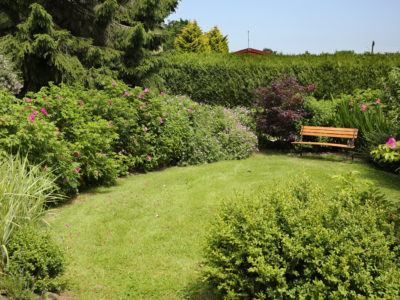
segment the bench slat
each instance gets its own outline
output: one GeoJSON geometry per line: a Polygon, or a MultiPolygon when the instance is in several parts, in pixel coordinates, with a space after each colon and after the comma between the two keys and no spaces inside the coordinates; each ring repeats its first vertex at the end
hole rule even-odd
{"type": "Polygon", "coordinates": [[[345,148],[355,148],[355,146],[351,146],[343,144],[326,143],[314,142],[292,142],[292,144],[307,144],[314,145],[329,146],[345,148]]]}
{"type": "Polygon", "coordinates": [[[357,135],[355,134],[346,134],[336,133],[338,134],[332,133],[325,133],[319,132],[321,133],[313,132],[303,132],[302,134],[306,136],[320,136],[329,137],[346,138],[353,138],[354,135],[354,138],[357,138],[357,135]]]}
{"type": "Polygon", "coordinates": [[[324,127],[308,126],[304,126],[301,128],[306,129],[321,130],[325,130],[342,131],[346,131],[353,132],[354,130],[358,131],[358,129],[356,128],[342,128],[328,127],[324,127]]]}

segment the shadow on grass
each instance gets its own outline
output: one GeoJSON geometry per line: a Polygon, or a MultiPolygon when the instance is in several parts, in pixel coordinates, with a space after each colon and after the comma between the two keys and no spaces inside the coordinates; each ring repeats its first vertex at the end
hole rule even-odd
{"type": "Polygon", "coordinates": [[[185,299],[194,300],[211,300],[222,299],[215,294],[215,289],[207,283],[199,280],[197,280],[187,285],[184,290],[185,298],[184,296],[185,299]]]}

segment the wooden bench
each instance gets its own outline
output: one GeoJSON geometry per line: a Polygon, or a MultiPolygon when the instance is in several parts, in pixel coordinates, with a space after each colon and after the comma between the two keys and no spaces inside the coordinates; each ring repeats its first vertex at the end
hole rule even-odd
{"type": "Polygon", "coordinates": [[[358,128],[343,128],[325,127],[303,126],[302,125],[300,133],[300,140],[292,143],[293,144],[298,144],[301,146],[305,144],[312,145],[326,146],[346,148],[351,149],[355,148],[354,142],[357,137],[358,132],[358,128]],[[343,138],[348,139],[346,144],[335,143],[315,142],[303,141],[303,136],[329,137],[339,138],[343,138]]]}

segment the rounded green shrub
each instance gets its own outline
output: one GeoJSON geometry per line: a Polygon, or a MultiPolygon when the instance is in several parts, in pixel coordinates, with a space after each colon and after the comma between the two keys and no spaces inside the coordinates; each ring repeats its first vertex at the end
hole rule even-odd
{"type": "Polygon", "coordinates": [[[205,251],[205,277],[224,298],[235,299],[362,299],[377,298],[394,299],[400,297],[400,251],[398,235],[395,229],[395,215],[391,213],[379,193],[369,185],[356,182],[352,176],[344,176],[342,180],[342,184],[328,194],[306,180],[278,185],[274,190],[251,195],[240,195],[224,203],[208,236],[205,251]]]}
{"type": "Polygon", "coordinates": [[[16,232],[13,237],[8,246],[9,262],[7,269],[8,274],[16,276],[35,292],[40,293],[47,291],[58,291],[62,288],[63,283],[60,277],[65,268],[65,255],[60,247],[48,232],[44,232],[32,227],[24,227],[16,232]]]}

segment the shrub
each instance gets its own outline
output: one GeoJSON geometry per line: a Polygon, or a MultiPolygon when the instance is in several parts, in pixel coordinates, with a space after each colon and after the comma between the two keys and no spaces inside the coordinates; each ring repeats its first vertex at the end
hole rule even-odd
{"type": "Polygon", "coordinates": [[[54,195],[56,187],[51,175],[48,171],[42,171],[40,166],[29,165],[26,158],[22,160],[18,157],[14,158],[10,156],[0,162],[0,238],[1,256],[0,271],[7,263],[10,252],[8,245],[13,236],[14,232],[20,227],[29,224],[36,224],[41,222],[43,216],[46,203],[52,201],[56,202],[59,198],[54,195]]]}
{"type": "Polygon", "coordinates": [[[20,276],[24,282],[36,292],[42,294],[47,291],[58,291],[62,288],[63,283],[60,277],[65,268],[65,255],[59,246],[48,232],[44,232],[32,227],[25,227],[16,232],[9,245],[9,252],[10,262],[7,268],[7,272],[12,275],[20,276]]]}
{"type": "Polygon", "coordinates": [[[280,75],[280,77],[275,80],[272,85],[267,88],[263,88],[255,91],[257,99],[255,106],[255,118],[258,134],[264,133],[270,136],[279,138],[285,140],[294,140],[297,133],[296,125],[305,115],[305,111],[303,107],[304,101],[304,96],[314,91],[316,87],[313,85],[303,87],[298,84],[295,77],[286,75],[280,75]]]}
{"type": "Polygon", "coordinates": [[[390,138],[386,144],[380,145],[373,150],[370,154],[373,160],[378,164],[393,171],[400,173],[400,142],[396,142],[395,138],[390,138]]]}
{"type": "Polygon", "coordinates": [[[337,122],[336,119],[336,108],[339,102],[334,99],[330,100],[318,100],[311,96],[307,96],[309,97],[305,97],[304,105],[304,109],[306,114],[304,118],[300,120],[299,125],[319,126],[324,127],[335,127],[337,122]]]}
{"type": "Polygon", "coordinates": [[[373,298],[399,298],[400,288],[400,274],[398,233],[395,229],[394,220],[398,220],[398,216],[389,212],[388,207],[381,194],[370,185],[356,181],[351,176],[347,175],[342,178],[342,183],[332,192],[326,193],[306,179],[279,185],[272,191],[249,195],[239,195],[223,204],[207,238],[205,253],[205,279],[212,283],[222,297],[233,299],[302,299],[327,298],[340,299],[373,298]]]}

